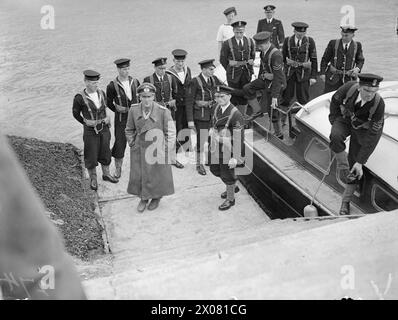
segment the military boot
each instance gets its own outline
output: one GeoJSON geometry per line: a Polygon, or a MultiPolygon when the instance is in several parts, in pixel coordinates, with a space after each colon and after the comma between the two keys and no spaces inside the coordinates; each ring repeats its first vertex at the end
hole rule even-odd
{"type": "Polygon", "coordinates": [[[113,183],[117,183],[119,180],[110,174],[109,165],[102,165],[102,170],[103,174],[102,177],[104,181],[108,181],[113,183]]]}
{"type": "Polygon", "coordinates": [[[88,171],[90,179],[90,188],[95,191],[98,189],[97,179],[96,168],[92,168],[94,169],[88,169],[88,171]]]}
{"type": "Polygon", "coordinates": [[[347,155],[344,151],[335,154],[337,164],[337,168],[340,180],[345,184],[353,183],[356,179],[356,177],[351,174],[349,168],[349,164],[347,156],[347,155]]]}
{"type": "Polygon", "coordinates": [[[281,130],[281,125],[279,119],[277,121],[273,122],[272,122],[274,130],[274,135],[281,140],[285,139],[284,138],[283,134],[281,130]]]}
{"type": "Polygon", "coordinates": [[[343,201],[341,205],[340,212],[339,210],[339,215],[350,215],[350,202],[343,201]]]}
{"type": "Polygon", "coordinates": [[[123,158],[115,158],[115,172],[114,177],[118,179],[121,177],[122,167],[123,162],[123,158]]]}
{"type": "Polygon", "coordinates": [[[252,99],[248,100],[249,105],[252,107],[253,113],[253,114],[247,117],[246,120],[248,122],[252,121],[258,117],[262,117],[263,116],[263,112],[261,110],[261,106],[257,98],[252,99]]]}

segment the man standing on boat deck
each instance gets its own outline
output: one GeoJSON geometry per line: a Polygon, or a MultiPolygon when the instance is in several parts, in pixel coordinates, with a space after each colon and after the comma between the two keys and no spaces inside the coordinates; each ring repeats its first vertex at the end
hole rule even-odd
{"type": "Polygon", "coordinates": [[[204,145],[208,139],[208,131],[211,125],[211,119],[214,109],[214,93],[216,85],[221,85],[222,83],[214,74],[215,67],[214,63],[215,59],[209,59],[199,62],[202,71],[201,74],[193,78],[190,84],[187,95],[187,111],[188,127],[191,129],[196,130],[197,141],[196,152],[196,169],[200,175],[206,175],[206,171],[203,165],[203,159],[204,145]]]}
{"type": "MultiPolygon", "coordinates": [[[[172,51],[174,65],[165,71],[172,76],[176,85],[175,97],[176,103],[175,120],[177,132],[177,141],[176,152],[178,152],[179,148],[184,146],[184,145],[189,139],[189,134],[187,131],[188,126],[187,122],[186,105],[186,92],[190,82],[192,80],[190,68],[185,65],[185,61],[187,53],[187,51],[180,49],[176,49],[172,51]]],[[[184,166],[179,163],[182,167],[184,166]]]]}
{"type": "MultiPolygon", "coordinates": [[[[282,50],[283,57],[284,61],[287,84],[286,88],[283,93],[283,101],[280,105],[285,109],[289,108],[291,100],[296,96],[297,100],[300,104],[305,105],[309,100],[309,87],[315,83],[316,83],[317,69],[317,56],[315,42],[312,37],[305,36],[309,24],[302,22],[295,22],[291,24],[294,28],[294,35],[285,39],[282,50]]],[[[282,115],[282,126],[286,117],[286,116],[282,115]]]]}
{"type": "Polygon", "coordinates": [[[243,87],[244,94],[253,110],[253,114],[247,118],[248,121],[252,121],[258,117],[261,117],[266,111],[270,116],[274,129],[274,134],[279,138],[283,139],[283,135],[281,131],[280,116],[279,111],[274,108],[278,108],[278,101],[280,100],[282,91],[286,86],[286,79],[283,70],[283,60],[282,53],[270,42],[271,32],[264,31],[252,36],[261,52],[260,55],[261,63],[259,73],[259,77],[243,87]],[[257,99],[257,91],[262,91],[265,95],[264,99],[265,103],[265,110],[261,107],[259,102],[257,99]]]}
{"type": "Polygon", "coordinates": [[[104,92],[98,88],[98,81],[101,75],[97,72],[92,70],[87,70],[83,72],[84,76],[84,80],[86,87],[82,92],[75,95],[72,110],[74,118],[83,125],[84,157],[85,166],[89,172],[91,189],[97,190],[97,183],[96,166],[101,163],[103,175],[102,176],[103,180],[117,183],[119,180],[111,175],[109,167],[111,161],[110,140],[111,136],[109,128],[110,126],[110,120],[106,112],[106,96],[104,92]]]}
{"type": "Polygon", "coordinates": [[[331,40],[326,49],[321,60],[320,71],[322,80],[325,81],[325,86],[324,93],[335,91],[346,82],[356,79],[364,64],[364,58],[361,43],[353,40],[355,33],[358,29],[353,26],[348,25],[346,26],[341,26],[341,39],[331,40]]]}
{"type": "MultiPolygon", "coordinates": [[[[255,56],[255,48],[253,40],[245,36],[244,35],[246,23],[245,21],[237,21],[232,24],[234,36],[223,43],[220,55],[220,62],[226,71],[228,86],[236,89],[241,90],[245,84],[250,83],[253,72],[254,74],[253,67],[255,56]]],[[[232,103],[237,107],[242,114],[246,114],[247,101],[244,97],[234,96],[232,99],[232,103]]]]}
{"type": "Polygon", "coordinates": [[[373,74],[359,74],[359,83],[352,81],[348,82],[338,89],[331,99],[329,120],[332,125],[330,137],[330,148],[335,154],[338,172],[341,180],[346,186],[342,199],[342,203],[340,211],[340,215],[346,215],[350,213],[350,202],[363,173],[362,167],[366,162],[375,149],[382,134],[384,122],[384,112],[385,106],[384,101],[377,92],[379,88],[379,84],[384,78],[373,74]],[[350,143],[348,157],[345,152],[346,147],[345,140],[350,135],[350,143]]]}
{"type": "Polygon", "coordinates": [[[158,207],[161,197],[174,194],[174,188],[172,172],[170,164],[175,160],[175,145],[176,131],[170,110],[154,101],[155,97],[156,88],[153,84],[145,82],[138,87],[138,92],[141,102],[129,109],[128,118],[125,131],[128,144],[131,148],[130,155],[130,177],[127,192],[140,197],[140,201],[137,208],[138,212],[143,212],[147,207],[148,201],[152,199],[148,206],[148,210],[153,210],[158,207]]]}
{"type": "Polygon", "coordinates": [[[280,48],[284,42],[285,38],[284,32],[283,25],[281,21],[274,18],[275,11],[276,7],[273,5],[268,5],[264,7],[266,18],[258,21],[257,32],[258,33],[263,31],[267,31],[271,33],[270,41],[276,48],[280,48]]]}
{"type": "Polygon", "coordinates": [[[107,107],[115,113],[114,124],[115,141],[112,150],[112,155],[115,160],[115,177],[119,179],[121,175],[123,161],[126,145],[125,129],[127,120],[128,111],[131,105],[138,103],[137,89],[139,85],[139,81],[129,76],[130,63],[129,59],[122,58],[114,61],[117,67],[118,76],[108,84],[106,92],[107,94],[107,107]]]}
{"type": "Polygon", "coordinates": [[[236,185],[237,177],[235,173],[235,167],[244,165],[244,120],[242,115],[238,109],[230,102],[232,93],[235,89],[225,86],[217,86],[214,96],[217,103],[212,119],[212,126],[209,133],[210,137],[209,154],[210,171],[216,176],[221,178],[226,186],[226,191],[221,194],[221,198],[226,200],[219,206],[219,210],[227,210],[235,204],[234,193],[240,191],[236,185]]]}
{"type": "MultiPolygon", "coordinates": [[[[173,119],[175,119],[176,109],[177,108],[176,104],[175,95],[177,91],[177,86],[176,82],[170,74],[166,73],[167,58],[163,58],[158,58],[153,61],[155,72],[149,76],[144,78],[144,82],[150,83],[154,85],[156,89],[155,101],[159,104],[169,109],[171,113],[173,119]]],[[[173,163],[174,166],[180,169],[184,167],[181,163],[176,160],[173,163]]]]}
{"type": "Polygon", "coordinates": [[[230,7],[226,9],[223,12],[226,18],[227,22],[219,27],[216,39],[218,43],[218,53],[219,51],[220,53],[223,42],[233,37],[234,36],[233,29],[231,25],[234,19],[237,14],[235,7],[230,7]]]}

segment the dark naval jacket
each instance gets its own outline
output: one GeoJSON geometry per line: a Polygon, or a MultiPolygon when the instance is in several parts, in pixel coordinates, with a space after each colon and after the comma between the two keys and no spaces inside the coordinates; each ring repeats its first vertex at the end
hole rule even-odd
{"type": "Polygon", "coordinates": [[[255,59],[255,48],[254,41],[250,38],[244,36],[242,40],[243,42],[243,50],[240,49],[237,41],[235,36],[223,42],[220,55],[220,62],[226,71],[226,75],[228,83],[235,82],[239,83],[241,76],[245,73],[250,81],[253,72],[253,66],[242,62],[246,62],[250,59],[255,59]],[[231,66],[229,63],[230,60],[237,61],[239,65],[235,66],[231,66]]]}
{"type": "MultiPolygon", "coordinates": [[[[363,66],[365,61],[362,50],[362,46],[360,42],[352,40],[348,49],[348,53],[344,53],[343,43],[341,39],[337,39],[330,41],[325,51],[321,60],[320,73],[326,75],[326,80],[332,83],[336,83],[343,79],[343,74],[333,74],[331,71],[331,66],[335,67],[340,71],[347,71],[357,67],[361,70],[363,66]],[[338,43],[336,48],[336,42],[338,43]]],[[[348,76],[343,80],[347,81],[351,80],[348,76]]]]}
{"type": "Polygon", "coordinates": [[[287,80],[288,80],[293,76],[295,76],[298,82],[307,81],[311,78],[316,78],[317,74],[317,66],[318,68],[316,48],[313,38],[305,36],[301,39],[300,47],[297,47],[295,35],[285,39],[283,46],[282,51],[285,67],[285,72],[287,80]],[[287,65],[287,58],[295,61],[301,64],[304,62],[311,62],[310,68],[306,68],[301,65],[296,67],[287,65]]]}
{"type": "Polygon", "coordinates": [[[244,152],[245,148],[244,143],[244,126],[245,122],[242,115],[233,104],[230,104],[223,113],[221,107],[219,106],[216,107],[212,119],[212,128],[221,134],[224,129],[228,130],[227,131],[227,137],[231,137],[230,138],[232,149],[223,149],[221,145],[215,146],[213,144],[217,142],[212,141],[213,145],[212,146],[214,151],[222,152],[224,150],[229,150],[231,153],[231,157],[235,158],[238,162],[238,164],[242,165],[244,161],[244,152]],[[235,112],[231,112],[235,109],[235,112]]]}
{"type": "Polygon", "coordinates": [[[138,80],[133,78],[129,76],[128,80],[129,80],[131,90],[132,100],[128,99],[123,86],[118,78],[118,77],[110,82],[107,87],[106,91],[107,95],[107,105],[115,114],[115,125],[119,124],[118,123],[127,121],[128,111],[132,104],[138,103],[138,96],[137,89],[140,84],[138,80]],[[116,110],[115,104],[120,106],[126,108],[125,112],[120,112],[116,110]]]}
{"type": "Polygon", "coordinates": [[[385,104],[383,98],[379,97],[377,108],[374,112],[370,120],[369,119],[371,109],[375,104],[378,94],[370,101],[366,103],[361,107],[355,104],[359,94],[359,90],[355,90],[352,96],[347,99],[347,94],[349,90],[353,85],[357,85],[357,81],[350,81],[341,86],[332,97],[330,108],[329,120],[332,125],[338,118],[346,118],[347,125],[351,126],[351,136],[355,134],[355,138],[351,137],[350,154],[354,148],[358,150],[355,161],[362,164],[366,163],[368,159],[375,149],[382,134],[384,122],[384,116],[385,104]],[[367,122],[366,126],[356,129],[351,125],[353,124],[357,127],[367,122]],[[343,103],[346,98],[347,100],[344,105],[343,103]],[[354,119],[350,118],[354,115],[354,119]]]}
{"type": "Polygon", "coordinates": [[[279,49],[282,45],[285,39],[284,31],[283,26],[281,21],[274,18],[272,19],[271,23],[268,23],[266,18],[258,21],[257,32],[258,33],[263,31],[267,31],[272,33],[271,39],[271,43],[275,45],[275,47],[279,49]]]}
{"type": "Polygon", "coordinates": [[[73,103],[72,112],[75,119],[79,122],[84,125],[85,129],[94,130],[92,127],[88,127],[83,119],[92,120],[104,120],[106,117],[106,96],[103,90],[97,90],[100,97],[101,106],[98,110],[94,103],[91,99],[87,94],[85,89],[80,93],[75,95],[73,103]],[[82,96],[83,94],[87,100],[88,106],[85,102],[82,96]]]}
{"type": "Polygon", "coordinates": [[[156,89],[155,101],[160,104],[166,106],[169,101],[175,98],[175,93],[177,89],[176,87],[176,83],[171,75],[167,73],[163,76],[163,81],[161,81],[156,73],[153,73],[152,75],[144,78],[144,82],[149,82],[155,85],[156,89]]]}
{"type": "Polygon", "coordinates": [[[186,92],[192,79],[190,67],[185,67],[185,78],[184,83],[182,83],[174,67],[175,66],[171,66],[166,72],[172,76],[175,83],[175,88],[174,97],[176,101],[177,107],[178,109],[178,106],[185,106],[186,94],[186,92]]]}
{"type": "Polygon", "coordinates": [[[265,53],[263,52],[260,53],[261,64],[260,65],[259,76],[264,73],[273,73],[273,80],[265,80],[266,88],[271,94],[271,98],[278,98],[283,88],[286,88],[286,78],[283,69],[283,57],[281,52],[275,46],[271,44],[270,48],[265,53]]]}
{"type": "Polygon", "coordinates": [[[223,83],[215,76],[210,77],[211,85],[207,84],[202,74],[200,75],[192,79],[188,90],[187,97],[186,107],[187,113],[187,119],[189,122],[194,120],[199,121],[210,121],[213,113],[213,103],[215,90],[217,85],[221,85],[223,83]],[[207,106],[200,106],[201,102],[207,102],[207,106]]]}

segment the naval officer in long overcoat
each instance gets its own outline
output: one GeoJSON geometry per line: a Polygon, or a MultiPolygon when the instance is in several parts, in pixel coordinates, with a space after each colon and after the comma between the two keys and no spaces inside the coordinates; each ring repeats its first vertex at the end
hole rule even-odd
{"type": "Polygon", "coordinates": [[[128,144],[131,148],[130,155],[130,177],[127,192],[139,196],[140,200],[137,210],[142,213],[146,208],[149,200],[152,199],[148,206],[148,210],[153,210],[158,207],[161,197],[174,194],[174,187],[171,166],[175,161],[176,130],[171,114],[170,110],[154,101],[156,89],[154,85],[145,82],[138,87],[138,92],[141,103],[132,106],[129,111],[125,131],[128,144]]]}

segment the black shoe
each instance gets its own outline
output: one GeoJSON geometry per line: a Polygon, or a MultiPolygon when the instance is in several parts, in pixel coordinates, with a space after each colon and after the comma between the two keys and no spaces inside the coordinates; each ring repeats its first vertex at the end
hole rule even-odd
{"type": "Polygon", "coordinates": [[[97,180],[95,179],[91,179],[90,182],[90,188],[95,191],[98,189],[97,180]]]}
{"type": "Polygon", "coordinates": [[[235,199],[231,201],[230,200],[226,200],[219,206],[219,210],[224,211],[224,210],[228,210],[230,208],[235,205],[235,199]]]}
{"type": "Polygon", "coordinates": [[[108,181],[112,183],[118,183],[119,181],[119,180],[111,175],[103,175],[102,177],[104,181],[108,181]]]}
{"type": "Polygon", "coordinates": [[[197,164],[196,169],[200,175],[206,175],[206,171],[203,165],[201,164],[199,165],[198,166],[197,164]]]}
{"type": "Polygon", "coordinates": [[[341,207],[339,213],[339,215],[350,215],[350,202],[342,202],[341,207]]]}
{"type": "MultiPolygon", "coordinates": [[[[228,198],[227,197],[227,192],[225,191],[221,194],[221,198],[224,199],[228,198]]],[[[240,190],[238,186],[235,186],[235,193],[238,193],[240,190]]]]}
{"type": "Polygon", "coordinates": [[[152,199],[147,208],[149,210],[154,210],[158,207],[160,200],[160,198],[156,199],[152,199]]]}
{"type": "Polygon", "coordinates": [[[259,111],[261,112],[258,112],[249,116],[245,119],[248,122],[250,122],[254,120],[259,117],[262,117],[263,116],[263,112],[259,111]]]}
{"type": "Polygon", "coordinates": [[[184,165],[180,163],[180,162],[176,160],[177,161],[173,164],[176,168],[180,169],[184,168],[184,165]]]}

